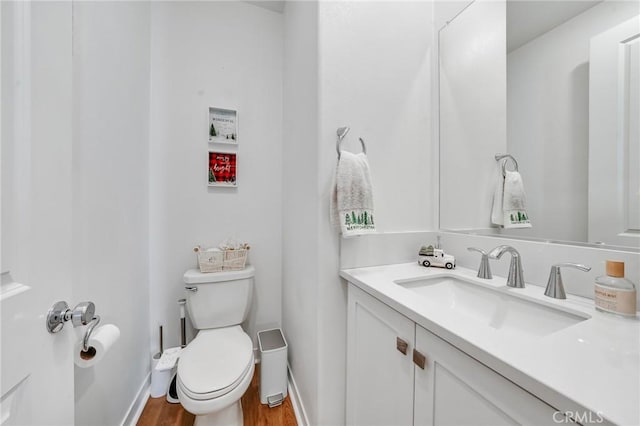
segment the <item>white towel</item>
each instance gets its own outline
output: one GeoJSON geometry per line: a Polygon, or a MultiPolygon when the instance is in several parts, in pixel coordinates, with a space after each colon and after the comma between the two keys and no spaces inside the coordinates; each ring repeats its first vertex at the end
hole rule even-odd
{"type": "Polygon", "coordinates": [[[492,208],[491,217],[491,222],[496,225],[503,226],[504,224],[503,202],[504,186],[504,178],[502,174],[500,166],[498,166],[498,174],[496,182],[497,182],[494,192],[493,204],[492,208]]]}
{"type": "Polygon", "coordinates": [[[525,205],[525,195],[524,188],[521,176],[518,172],[512,171],[506,171],[506,175],[503,179],[501,174],[494,195],[494,201],[491,218],[492,223],[503,226],[505,229],[512,228],[528,228],[532,227],[525,205]]]}
{"type": "Polygon", "coordinates": [[[373,204],[373,192],[368,162],[365,153],[354,154],[343,150],[337,165],[335,180],[330,205],[332,222],[335,227],[339,224],[342,235],[348,237],[375,232],[373,204]]]}
{"type": "Polygon", "coordinates": [[[525,205],[525,192],[521,176],[518,172],[506,171],[503,200],[504,224],[504,228],[528,228],[532,227],[525,205]]]}

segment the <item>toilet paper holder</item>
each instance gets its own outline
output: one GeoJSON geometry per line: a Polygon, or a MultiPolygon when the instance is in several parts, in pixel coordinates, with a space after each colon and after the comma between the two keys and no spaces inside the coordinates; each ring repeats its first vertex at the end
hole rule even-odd
{"type": "Polygon", "coordinates": [[[88,343],[92,333],[94,329],[99,323],[101,319],[99,315],[94,315],[88,326],[83,339],[83,351],[86,352],[90,349],[88,343]]]}
{"type": "Polygon", "coordinates": [[[66,301],[57,301],[49,310],[46,319],[46,326],[49,333],[57,333],[63,329],[65,322],[70,321],[74,327],[88,325],[83,341],[83,350],[88,351],[88,342],[93,331],[100,321],[100,316],[95,315],[95,304],[91,301],[78,303],[72,311],[66,301]]]}

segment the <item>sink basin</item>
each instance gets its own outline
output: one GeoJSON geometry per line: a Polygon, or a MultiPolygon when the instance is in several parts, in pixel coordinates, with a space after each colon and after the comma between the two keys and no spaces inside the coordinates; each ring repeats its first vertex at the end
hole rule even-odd
{"type": "Polygon", "coordinates": [[[454,314],[463,318],[467,318],[477,324],[482,324],[501,332],[521,336],[545,336],[590,318],[589,317],[559,309],[509,294],[510,289],[484,287],[479,284],[470,283],[455,276],[438,276],[412,280],[396,281],[397,284],[417,294],[441,308],[448,309],[454,314]]]}

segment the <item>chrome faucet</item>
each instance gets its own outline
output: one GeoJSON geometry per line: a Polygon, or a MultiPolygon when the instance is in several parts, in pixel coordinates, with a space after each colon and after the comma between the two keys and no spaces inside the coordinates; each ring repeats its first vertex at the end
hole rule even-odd
{"type": "Polygon", "coordinates": [[[488,255],[489,258],[494,259],[500,259],[505,252],[509,252],[511,255],[511,260],[507,282],[507,286],[515,288],[524,288],[525,284],[522,267],[521,258],[519,252],[513,247],[505,245],[501,245],[493,249],[488,255]]]}
{"type": "Polygon", "coordinates": [[[571,267],[586,272],[590,271],[592,269],[590,267],[585,265],[573,263],[561,263],[561,264],[552,265],[546,289],[544,294],[549,297],[559,299],[566,299],[566,296],[563,284],[562,279],[560,268],[563,267],[571,267]]]}
{"type": "Polygon", "coordinates": [[[481,261],[478,270],[477,277],[484,279],[492,279],[492,274],[490,268],[489,260],[488,255],[484,250],[474,247],[467,247],[468,251],[475,251],[481,253],[481,261]]]}

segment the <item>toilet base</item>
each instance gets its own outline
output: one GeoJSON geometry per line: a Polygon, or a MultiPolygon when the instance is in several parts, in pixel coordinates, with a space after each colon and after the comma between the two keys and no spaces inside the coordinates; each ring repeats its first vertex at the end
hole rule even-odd
{"type": "Polygon", "coordinates": [[[243,426],[243,415],[241,402],[239,399],[237,402],[227,407],[220,411],[205,415],[200,415],[196,416],[194,426],[243,426]]]}

